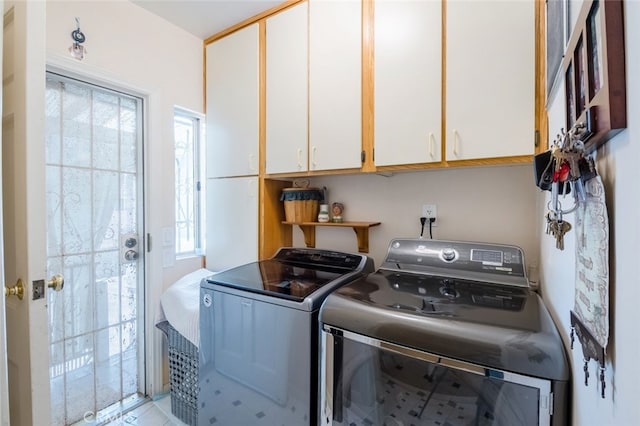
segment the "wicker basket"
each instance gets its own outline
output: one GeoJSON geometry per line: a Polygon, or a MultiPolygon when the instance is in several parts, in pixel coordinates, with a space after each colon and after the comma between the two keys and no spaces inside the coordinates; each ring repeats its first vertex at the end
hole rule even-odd
{"type": "Polygon", "coordinates": [[[170,385],[171,409],[172,414],[188,425],[196,426],[198,414],[197,409],[198,381],[198,371],[199,359],[198,348],[170,325],[167,320],[157,325],[167,336],[168,344],[168,350],[170,385]]]}
{"type": "Polygon", "coordinates": [[[285,218],[287,222],[299,223],[304,222],[316,222],[319,210],[319,203],[323,198],[323,194],[321,190],[317,188],[295,188],[285,188],[282,192],[281,199],[284,203],[285,213],[285,218]]]}

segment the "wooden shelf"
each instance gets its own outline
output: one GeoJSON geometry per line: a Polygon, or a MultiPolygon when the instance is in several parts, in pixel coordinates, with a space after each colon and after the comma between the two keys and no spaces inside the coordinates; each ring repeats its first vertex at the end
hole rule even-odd
{"type": "Polygon", "coordinates": [[[315,227],[349,227],[353,229],[357,237],[358,251],[364,253],[369,253],[369,228],[380,225],[380,222],[342,222],[338,223],[332,222],[301,222],[299,223],[282,221],[283,224],[299,226],[303,233],[306,247],[315,248],[315,227]]]}

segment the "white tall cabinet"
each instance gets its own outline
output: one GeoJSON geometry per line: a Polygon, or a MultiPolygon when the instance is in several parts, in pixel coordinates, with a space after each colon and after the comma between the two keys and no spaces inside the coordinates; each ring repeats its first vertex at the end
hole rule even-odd
{"type": "Polygon", "coordinates": [[[253,24],[209,44],[206,48],[206,105],[207,175],[206,266],[212,270],[220,270],[257,260],[258,256],[258,199],[259,147],[259,37],[258,24],[253,24]]]}
{"type": "Polygon", "coordinates": [[[258,24],[252,24],[206,46],[206,98],[207,178],[251,175],[258,175],[259,159],[259,38],[258,24]]]}
{"type": "Polygon", "coordinates": [[[270,17],[266,21],[266,173],[277,173],[308,171],[308,3],[302,3],[270,17]]]}
{"type": "Polygon", "coordinates": [[[362,2],[354,0],[342,1],[309,0],[309,169],[313,171],[352,168],[359,168],[361,164],[362,134],[362,2]]]}
{"type": "Polygon", "coordinates": [[[441,160],[442,91],[442,4],[438,1],[403,1],[375,0],[374,25],[374,106],[375,166],[437,162],[441,160]]]}
{"type": "Polygon", "coordinates": [[[535,82],[534,49],[534,1],[508,1],[492,2],[473,0],[469,1],[446,1],[446,157],[447,161],[526,155],[534,154],[534,86],[535,82]]]}

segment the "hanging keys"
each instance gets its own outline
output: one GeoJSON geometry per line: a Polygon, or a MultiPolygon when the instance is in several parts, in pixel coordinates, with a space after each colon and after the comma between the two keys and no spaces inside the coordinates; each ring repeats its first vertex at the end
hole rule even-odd
{"type": "Polygon", "coordinates": [[[580,139],[583,135],[584,124],[576,123],[567,133],[563,128],[554,141],[549,154],[550,158],[549,164],[551,185],[547,185],[545,189],[551,189],[551,196],[548,205],[549,211],[546,216],[546,233],[554,236],[556,240],[556,247],[560,250],[564,249],[564,235],[571,230],[571,224],[563,220],[562,215],[571,213],[586,201],[587,197],[584,185],[585,181],[593,177],[593,160],[585,157],[584,143],[580,139]],[[568,209],[563,209],[559,198],[573,191],[573,206],[568,209]]]}
{"type": "Polygon", "coordinates": [[[564,235],[572,228],[569,222],[562,220],[558,220],[556,227],[556,231],[555,235],[556,239],[556,247],[560,250],[564,250],[564,235]]]}
{"type": "Polygon", "coordinates": [[[548,235],[553,235],[552,230],[552,223],[554,227],[555,225],[556,220],[552,217],[553,212],[552,211],[548,211],[546,215],[546,219],[547,221],[546,225],[545,232],[548,235]]]}
{"type": "Polygon", "coordinates": [[[547,234],[553,235],[556,240],[556,247],[560,250],[564,250],[564,235],[571,230],[572,226],[568,221],[563,220],[562,215],[562,211],[555,212],[551,210],[546,214],[547,222],[546,228],[547,234]]]}

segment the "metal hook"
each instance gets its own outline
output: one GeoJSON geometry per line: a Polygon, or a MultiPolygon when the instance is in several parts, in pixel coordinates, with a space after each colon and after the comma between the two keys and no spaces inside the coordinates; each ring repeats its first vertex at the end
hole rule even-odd
{"type": "Polygon", "coordinates": [[[86,39],[85,35],[81,32],[80,28],[79,19],[78,17],[75,18],[76,24],[76,30],[72,31],[71,36],[75,43],[78,44],[84,43],[86,39]]]}

